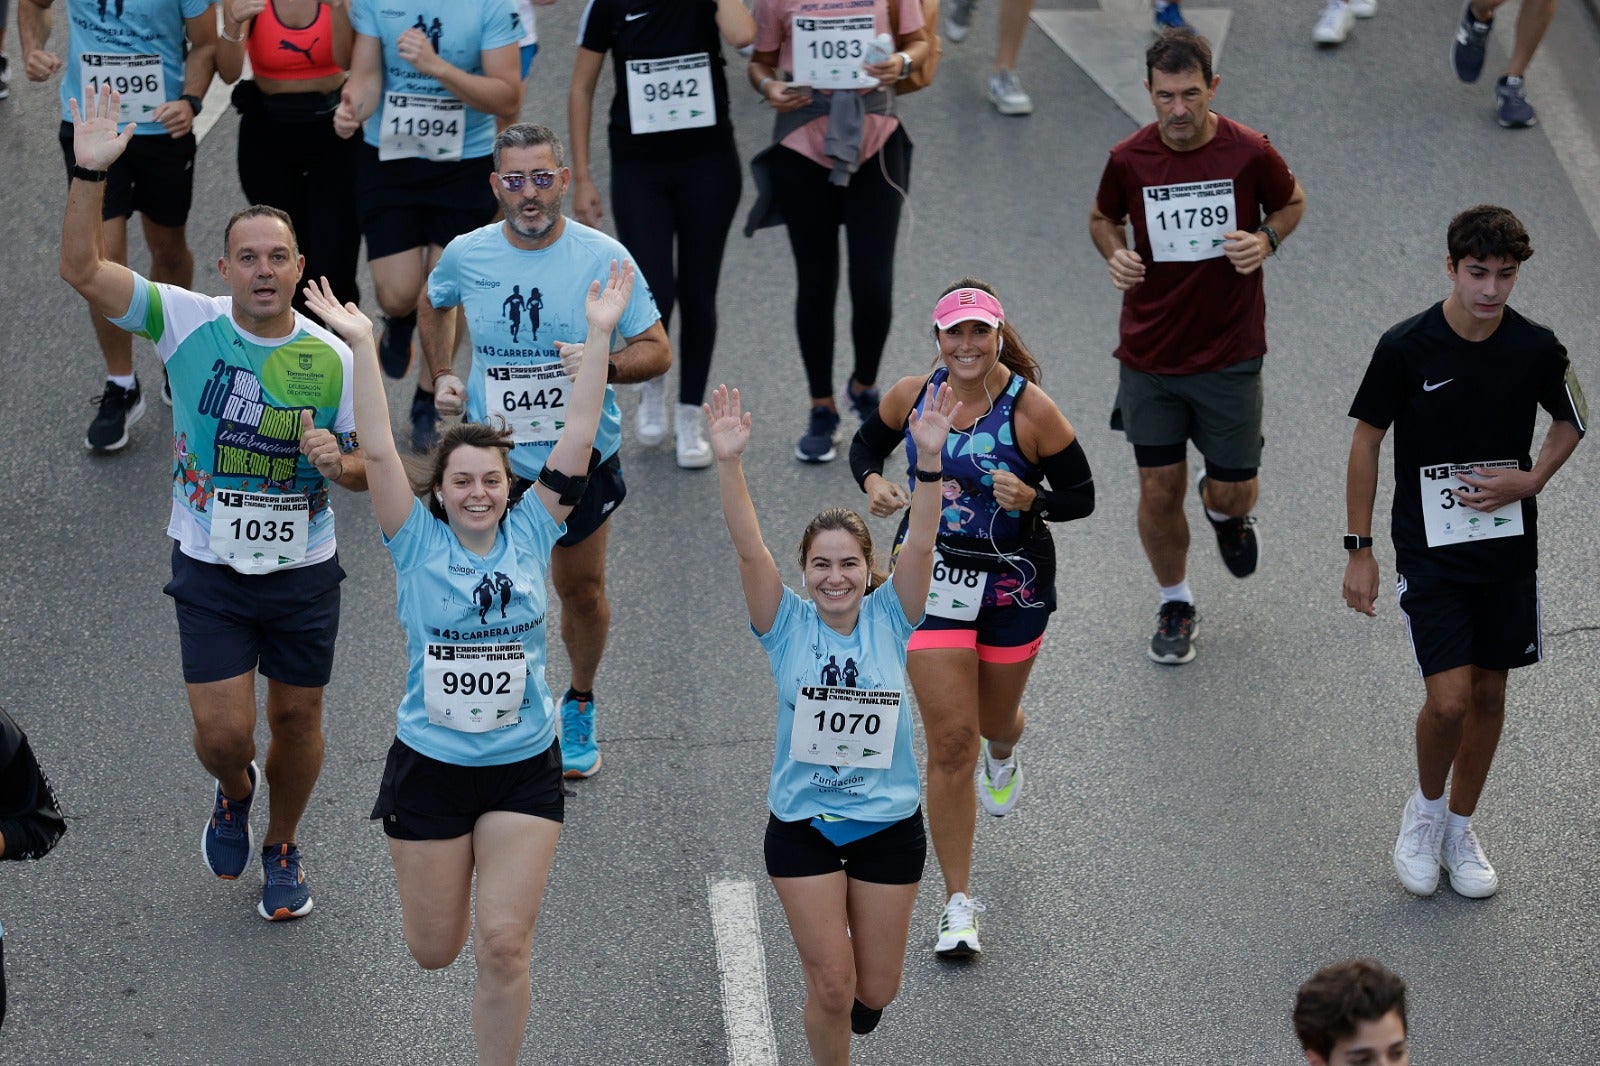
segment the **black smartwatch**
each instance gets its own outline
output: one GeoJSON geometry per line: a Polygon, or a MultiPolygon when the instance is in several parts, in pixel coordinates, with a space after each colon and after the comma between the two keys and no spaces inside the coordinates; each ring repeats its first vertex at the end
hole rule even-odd
{"type": "Polygon", "coordinates": [[[178,98],[191,106],[193,115],[197,117],[201,113],[203,106],[203,102],[201,98],[194,94],[183,94],[178,98]]]}
{"type": "Polygon", "coordinates": [[[1275,255],[1279,249],[1281,241],[1279,235],[1273,227],[1264,224],[1259,226],[1256,232],[1265,234],[1269,242],[1269,255],[1275,255]]]}
{"type": "Polygon", "coordinates": [[[582,498],[586,490],[589,479],[588,475],[567,475],[546,465],[538,473],[537,482],[556,493],[560,504],[569,507],[575,506],[582,498]]]}
{"type": "Polygon", "coordinates": [[[1371,547],[1373,543],[1373,537],[1346,533],[1343,537],[1344,548],[1348,551],[1355,551],[1371,547]]]}

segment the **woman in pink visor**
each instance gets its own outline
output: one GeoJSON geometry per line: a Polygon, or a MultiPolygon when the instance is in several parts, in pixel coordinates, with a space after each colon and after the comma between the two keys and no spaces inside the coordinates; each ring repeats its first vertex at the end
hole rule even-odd
{"type": "Polygon", "coordinates": [[[980,951],[976,914],[986,908],[969,891],[977,803],[997,818],[1015,809],[1024,781],[1015,748],[1024,728],[1021,697],[1056,603],[1054,545],[1046,523],[1080,519],[1094,510],[1091,470],[1070,422],[1039,386],[1040,366],[1007,319],[991,285],[965,277],[947,289],[933,310],[934,336],[939,352],[932,375],[905,377],[884,393],[877,414],[863,423],[850,448],[851,466],[875,516],[886,517],[907,506],[917,454],[906,425],[926,386],[948,383],[963,406],[942,451],[943,509],[925,618],[910,639],[907,670],[920,706],[928,749],[927,785],[929,826],[948,895],[934,951],[944,957],[967,957],[980,951]],[[885,478],[884,461],[904,441],[908,459],[906,481],[885,478]]]}

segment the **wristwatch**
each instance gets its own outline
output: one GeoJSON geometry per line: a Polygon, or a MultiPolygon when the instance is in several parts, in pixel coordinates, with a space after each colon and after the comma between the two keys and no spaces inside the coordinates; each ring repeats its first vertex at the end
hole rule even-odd
{"type": "Polygon", "coordinates": [[[1265,234],[1269,242],[1269,255],[1275,255],[1280,247],[1281,240],[1276,230],[1269,225],[1264,224],[1259,226],[1256,232],[1265,234]]]}
{"type": "Polygon", "coordinates": [[[1371,547],[1373,543],[1373,537],[1346,533],[1343,537],[1344,548],[1348,551],[1355,551],[1371,547]]]}
{"type": "Polygon", "coordinates": [[[902,52],[898,53],[902,60],[901,79],[905,78],[909,76],[911,72],[913,64],[912,58],[908,53],[902,52]]]}
{"type": "Polygon", "coordinates": [[[191,106],[193,115],[197,117],[201,113],[203,105],[202,99],[198,96],[194,94],[183,94],[178,98],[191,106]]]}

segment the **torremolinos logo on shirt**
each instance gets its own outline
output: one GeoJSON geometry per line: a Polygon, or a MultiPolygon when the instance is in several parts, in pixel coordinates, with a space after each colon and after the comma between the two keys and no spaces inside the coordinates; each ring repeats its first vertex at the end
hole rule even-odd
{"type": "Polygon", "coordinates": [[[219,359],[213,366],[213,377],[202,389],[198,413],[218,419],[211,470],[214,477],[260,478],[266,484],[290,485],[294,480],[299,451],[301,408],[276,407],[264,401],[260,380],[247,368],[230,366],[219,359]]]}

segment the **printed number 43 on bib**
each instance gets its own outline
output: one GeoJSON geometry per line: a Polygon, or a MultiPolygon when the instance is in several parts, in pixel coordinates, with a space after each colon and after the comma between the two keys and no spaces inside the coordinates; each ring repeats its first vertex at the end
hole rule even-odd
{"type": "Polygon", "coordinates": [[[845,688],[828,686],[801,686],[796,700],[789,755],[794,760],[811,764],[879,769],[890,768],[898,725],[901,694],[898,690],[845,688]]]}
{"type": "Polygon", "coordinates": [[[1471,474],[1473,468],[1514,470],[1520,467],[1514,459],[1462,464],[1440,464],[1421,468],[1419,478],[1422,509],[1427,542],[1430,548],[1479,540],[1523,535],[1524,531],[1522,501],[1517,501],[1492,511],[1479,511],[1465,505],[1455,494],[1455,490],[1478,491],[1459,479],[1461,474],[1471,474]]]}
{"type": "Polygon", "coordinates": [[[711,82],[709,54],[704,52],[673,57],[631,60],[625,64],[629,113],[632,133],[638,135],[714,126],[717,120],[711,82]]]}
{"type": "Polygon", "coordinates": [[[1223,257],[1226,233],[1237,228],[1234,213],[1234,187],[1231,179],[1145,187],[1144,198],[1146,228],[1153,260],[1157,262],[1191,262],[1223,257]]]}

